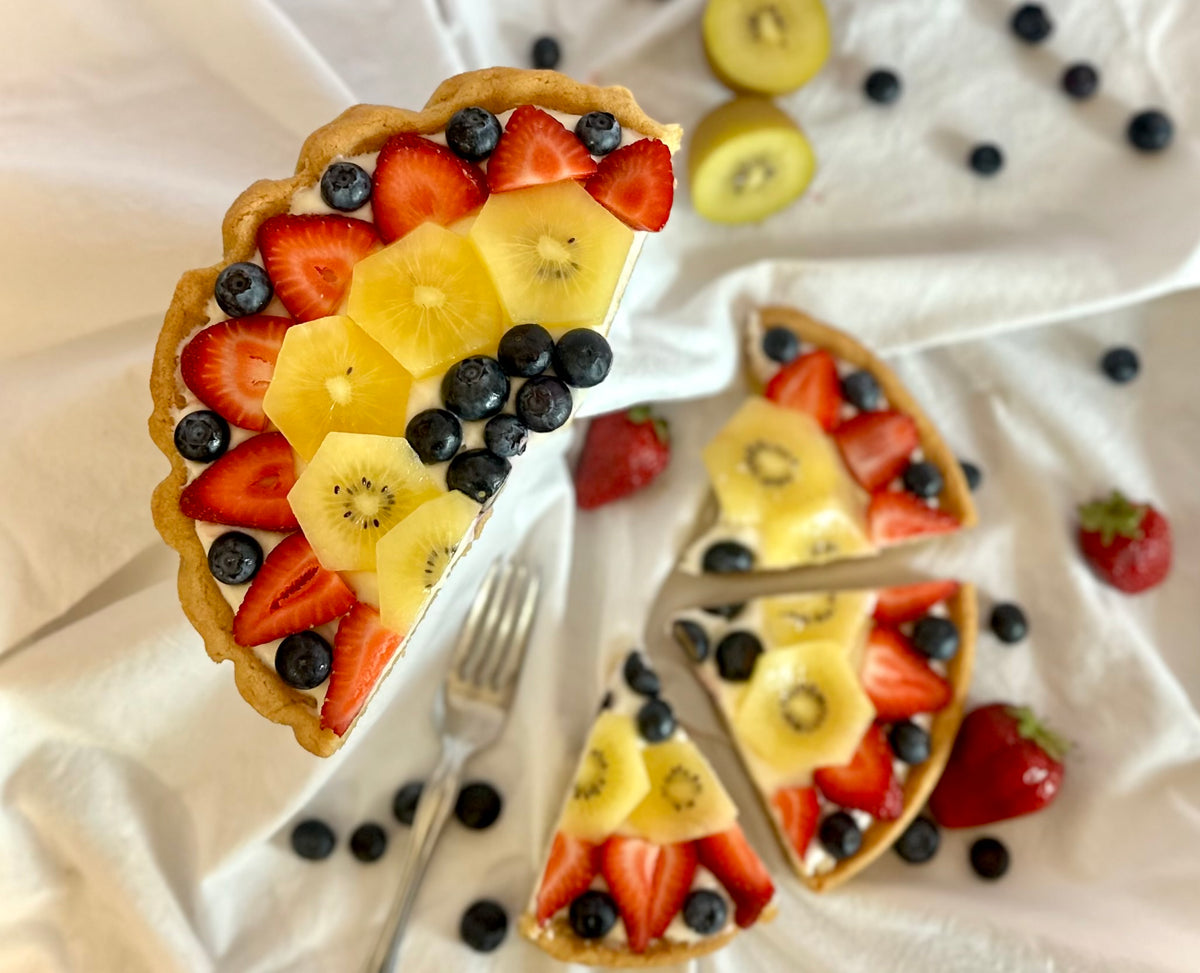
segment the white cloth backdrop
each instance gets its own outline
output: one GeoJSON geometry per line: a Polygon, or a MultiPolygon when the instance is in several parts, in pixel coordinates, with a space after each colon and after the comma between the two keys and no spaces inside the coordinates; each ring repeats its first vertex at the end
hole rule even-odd
{"type": "MultiPolygon", "coordinates": [[[[515,938],[485,958],[457,942],[457,918],[475,896],[496,896],[516,915],[525,899],[609,661],[634,642],[703,483],[696,451],[720,417],[719,401],[673,403],[678,455],[663,480],[634,501],[577,517],[563,455],[543,454],[499,504],[493,523],[349,746],[328,762],[310,757],[238,699],[228,667],[212,666],[174,600],[173,561],[150,525],[148,495],[167,467],[145,436],[147,366],[162,313],[180,271],[216,260],[223,210],[253,178],[288,173],[303,135],[355,100],[419,106],[440,79],[465,67],[524,63],[532,37],[548,31],[562,40],[565,71],[584,79],[629,84],[653,116],[690,125],[725,96],[706,71],[699,42],[700,0],[445,0],[209,0],[6,0],[0,42],[0,288],[0,888],[0,970],[143,973],[357,970],[382,919],[406,836],[388,812],[394,787],[429,770],[437,754],[429,713],[447,645],[489,556],[523,542],[550,581],[516,710],[501,743],[472,765],[506,797],[501,822],[481,834],[451,824],[423,889],[405,952],[406,970],[553,970],[554,963],[515,938]],[[299,862],[286,846],[290,826],[307,812],[327,817],[344,841],[322,865],[299,862]],[[386,823],[392,843],[382,862],[364,868],[345,852],[344,837],[366,817],[386,823]]],[[[785,101],[811,134],[823,166],[806,200],[760,227],[718,231],[689,210],[685,178],[670,226],[649,243],[614,334],[619,365],[588,408],[713,396],[734,378],[734,314],[757,300],[791,301],[858,333],[889,355],[956,448],[985,468],[979,530],[912,557],[914,567],[956,573],[1027,607],[1033,635],[1013,649],[981,636],[974,698],[1031,701],[1076,742],[1061,800],[1048,814],[996,827],[1015,857],[1010,876],[992,887],[973,879],[964,861],[969,835],[947,834],[938,860],[917,870],[888,857],[841,893],[816,899],[792,882],[704,701],[672,654],[658,660],[681,711],[743,804],[745,825],[780,879],[781,918],[697,967],[704,970],[1194,970],[1200,947],[1200,660],[1197,650],[1200,407],[1193,388],[1200,363],[1200,246],[1200,6],[1187,0],[1050,0],[1058,29],[1044,49],[1028,50],[1006,35],[1007,1],[830,2],[838,52],[815,82],[785,101]],[[1162,504],[1177,531],[1176,571],[1161,591],[1131,600],[1097,585],[1072,551],[1071,506],[1114,485],[1162,504]],[[1141,158],[1122,143],[1127,114],[1148,104],[1166,107],[1179,129],[1169,153],[1141,158]],[[1103,92],[1092,104],[1070,105],[1054,86],[1061,64],[1081,57],[1101,66],[1103,92]],[[1117,389],[1095,372],[1100,349],[1121,340],[1140,348],[1145,371],[1134,385],[1117,389]],[[871,64],[895,66],[907,88],[889,110],[864,104],[858,84],[871,64]],[[998,141],[1008,165],[990,182],[971,177],[961,159],[974,140],[998,141]]]]}

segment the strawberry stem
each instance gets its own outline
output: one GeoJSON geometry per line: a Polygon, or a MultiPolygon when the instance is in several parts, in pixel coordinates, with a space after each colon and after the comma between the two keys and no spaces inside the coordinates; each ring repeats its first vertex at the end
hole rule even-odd
{"type": "Polygon", "coordinates": [[[1018,724],[1017,729],[1020,737],[1033,741],[1054,760],[1061,761],[1070,748],[1070,743],[1044,725],[1030,707],[1008,707],[1007,712],[1018,724]]]}
{"type": "Polygon", "coordinates": [[[669,428],[665,419],[653,415],[650,405],[643,405],[630,408],[627,413],[627,418],[635,424],[652,423],[657,438],[664,444],[669,444],[669,428]]]}
{"type": "Polygon", "coordinates": [[[1100,532],[1103,546],[1109,546],[1117,535],[1136,540],[1141,539],[1143,535],[1141,524],[1147,510],[1146,505],[1132,504],[1118,491],[1114,490],[1109,498],[1081,505],[1078,512],[1080,523],[1084,530],[1091,532],[1100,532]]]}

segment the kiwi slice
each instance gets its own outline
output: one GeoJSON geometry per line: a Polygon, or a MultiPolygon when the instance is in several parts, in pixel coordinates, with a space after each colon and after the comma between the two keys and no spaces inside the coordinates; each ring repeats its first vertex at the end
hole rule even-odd
{"type": "Polygon", "coordinates": [[[580,840],[596,843],[602,841],[616,830],[650,790],[650,781],[643,761],[639,739],[633,719],[627,715],[604,711],[596,719],[580,760],[570,794],[558,829],[580,840]]]}
{"type": "Polygon", "coordinates": [[[674,738],[646,748],[643,755],[650,782],[649,792],[629,816],[629,823],[644,840],[659,844],[666,844],[690,841],[727,830],[736,820],[737,810],[709,763],[693,742],[685,738],[674,738]]]}
{"type": "Polygon", "coordinates": [[[830,49],[830,30],[825,10],[820,0],[709,0],[702,23],[705,50],[714,73],[733,89],[771,95],[783,94],[795,90],[813,77],[827,60],[830,49]]]}
{"type": "Polygon", "coordinates": [[[855,655],[861,644],[872,611],[872,595],[866,591],[841,591],[799,595],[787,595],[764,598],[762,602],[763,633],[769,648],[790,646],[803,641],[831,640],[836,642],[855,655]]]}

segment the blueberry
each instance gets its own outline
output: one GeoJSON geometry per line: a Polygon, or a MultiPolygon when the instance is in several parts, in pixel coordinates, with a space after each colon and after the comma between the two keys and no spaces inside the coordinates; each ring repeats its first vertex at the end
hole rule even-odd
{"type": "Polygon", "coordinates": [[[920,864],[928,861],[937,853],[940,842],[940,832],[938,826],[930,818],[922,816],[914,819],[896,841],[894,849],[901,859],[911,864],[920,864]]]}
{"type": "Polygon", "coordinates": [[[929,758],[931,749],[931,740],[928,732],[913,722],[905,720],[894,724],[888,734],[889,743],[894,754],[903,762],[909,765],[919,765],[929,758]]]}
{"type": "Polygon", "coordinates": [[[842,810],[829,815],[821,821],[818,834],[822,846],[833,858],[840,860],[850,857],[860,849],[862,842],[862,831],[851,815],[842,810]]]}
{"type": "Polygon", "coordinates": [[[253,537],[238,531],[229,531],[219,536],[211,545],[208,554],[208,564],[210,572],[217,581],[227,584],[236,585],[248,582],[255,576],[262,564],[263,554],[261,546],[253,537]]]}
{"type": "Polygon", "coordinates": [[[886,69],[876,69],[871,72],[865,80],[863,88],[866,95],[871,101],[881,104],[888,104],[895,101],[901,94],[901,83],[899,78],[893,71],[886,69]]]}
{"type": "Polygon", "coordinates": [[[1010,25],[1014,34],[1025,42],[1032,44],[1040,43],[1048,37],[1052,31],[1053,25],[1046,11],[1041,5],[1029,3],[1023,5],[1016,10],[1011,18],[1010,25]]]}
{"type": "Polygon", "coordinates": [[[929,658],[944,661],[951,659],[957,654],[960,644],[960,636],[957,627],[949,618],[933,615],[929,615],[917,621],[913,628],[912,639],[915,646],[920,652],[929,658]]]}
{"type": "Polygon", "coordinates": [[[504,459],[522,455],[525,451],[529,435],[529,428],[515,415],[501,414],[489,419],[484,428],[484,445],[494,454],[504,459]]]}
{"type": "Polygon", "coordinates": [[[554,343],[550,333],[540,325],[530,323],[517,325],[509,329],[501,338],[497,356],[503,370],[510,376],[529,378],[539,375],[547,369],[551,362],[554,343]]]}
{"type": "Polygon", "coordinates": [[[982,482],[983,475],[979,466],[972,462],[960,459],[959,463],[967,483],[969,490],[972,492],[976,491],[982,482]]]}
{"type": "Polygon", "coordinates": [[[413,416],[407,424],[405,434],[410,445],[424,464],[428,465],[449,460],[456,454],[461,445],[463,436],[460,422],[452,413],[444,409],[433,408],[424,410],[413,416]]]}
{"type": "Polygon", "coordinates": [[[558,377],[570,387],[587,388],[600,384],[608,375],[612,362],[612,350],[604,336],[589,328],[578,328],[567,332],[556,342],[553,353],[553,367],[558,377]]]}
{"type": "Polygon", "coordinates": [[[371,175],[359,165],[344,161],[338,161],[328,166],[322,176],[320,183],[320,191],[323,201],[333,209],[343,212],[351,212],[365,205],[371,198],[373,186],[371,175]]]}
{"type": "Polygon", "coordinates": [[[265,269],[255,264],[244,261],[226,266],[218,275],[214,289],[214,295],[220,308],[231,317],[240,317],[261,312],[269,303],[273,295],[273,287],[265,269]]]}
{"type": "Polygon", "coordinates": [[[1003,165],[1003,155],[999,147],[992,144],[980,144],[973,148],[968,157],[969,167],[978,174],[985,176],[991,176],[999,172],[1003,165]]]}
{"type": "Polygon", "coordinates": [[[589,890],[577,897],[571,904],[569,910],[569,923],[574,933],[582,939],[596,939],[604,937],[615,925],[618,915],[616,903],[608,893],[598,890],[589,890]]]}
{"type": "Polygon", "coordinates": [[[704,553],[702,561],[703,572],[717,574],[744,573],[752,570],[755,559],[753,552],[743,544],[735,541],[719,541],[710,546],[704,553]]]}
{"type": "Polygon", "coordinates": [[[636,715],[636,722],[638,730],[643,739],[651,743],[657,743],[666,740],[673,734],[676,727],[676,720],[671,706],[660,698],[653,698],[641,706],[636,715]]]}
{"type": "Polygon", "coordinates": [[[611,113],[599,111],[593,111],[582,116],[575,125],[575,133],[587,149],[590,154],[598,156],[605,155],[615,150],[621,142],[622,132],[620,124],[611,113]]]}
{"type": "Polygon", "coordinates": [[[490,111],[480,107],[468,107],[458,110],[451,118],[445,133],[448,146],[456,155],[473,162],[477,162],[487,157],[496,147],[502,133],[500,122],[490,111]]]}
{"type": "Polygon", "coordinates": [[[1083,100],[1091,97],[1097,90],[1099,83],[1099,76],[1097,70],[1090,64],[1081,62],[1068,66],[1062,76],[1061,83],[1065,92],[1073,98],[1083,100]]]}
{"type": "Polygon", "coordinates": [[[499,413],[503,408],[509,396],[510,386],[508,379],[497,360],[486,356],[473,356],[453,364],[444,376],[441,388],[443,399],[447,408],[461,418],[468,421],[488,418],[499,413]]]}
{"type": "Polygon", "coordinates": [[[728,911],[724,898],[718,893],[710,889],[698,889],[688,894],[684,902],[682,911],[685,924],[692,930],[702,935],[710,935],[721,930],[726,922],[728,911]]]}
{"type": "Polygon", "coordinates": [[[723,680],[738,682],[749,680],[753,673],[758,657],[763,651],[763,646],[758,637],[749,631],[739,630],[729,633],[721,639],[716,648],[715,655],[718,672],[723,680]]]}
{"type": "Polygon", "coordinates": [[[976,874],[985,879],[992,880],[1000,879],[1007,871],[1009,866],[1009,854],[1006,847],[997,839],[989,837],[984,837],[975,841],[970,847],[970,862],[976,874]]]}
{"type": "Polygon", "coordinates": [[[1132,145],[1140,151],[1153,152],[1165,149],[1173,138],[1173,124],[1168,116],[1158,110],[1146,110],[1133,116],[1128,126],[1127,135],[1132,145]]]}
{"type": "Polygon", "coordinates": [[[508,925],[508,918],[503,906],[493,900],[485,899],[474,902],[464,913],[460,922],[460,936],[469,947],[479,952],[491,952],[501,944],[506,936],[508,925]]]}
{"type": "Polygon", "coordinates": [[[385,853],[387,845],[387,835],[381,826],[372,822],[362,824],[355,829],[350,838],[350,850],[354,857],[361,862],[370,863],[378,860],[385,853]]]}
{"type": "Polygon", "coordinates": [[[710,649],[710,643],[705,629],[693,620],[679,619],[673,623],[672,632],[676,641],[694,662],[702,662],[708,657],[710,649]]]}
{"type": "Polygon", "coordinates": [[[283,639],[276,650],[275,659],[275,669],[286,684],[300,689],[311,689],[317,687],[328,678],[332,666],[333,652],[328,641],[316,632],[311,630],[292,634],[283,639]]]}
{"type": "Polygon", "coordinates": [[[875,411],[882,406],[882,392],[877,381],[871,372],[864,370],[857,370],[846,375],[841,382],[843,396],[856,408],[862,411],[875,411]]]}
{"type": "Polygon", "coordinates": [[[942,474],[936,465],[926,460],[909,464],[902,477],[905,490],[921,498],[931,498],[936,496],[942,491],[944,484],[942,474]]]}
{"type": "Polygon", "coordinates": [[[1136,353],[1132,348],[1121,346],[1112,348],[1105,352],[1101,359],[1100,365],[1104,373],[1114,382],[1122,384],[1132,381],[1138,374],[1140,367],[1140,362],[1136,353]]]}
{"type": "Polygon", "coordinates": [[[543,36],[536,39],[532,46],[531,55],[532,67],[539,69],[555,69],[559,63],[561,58],[560,46],[554,38],[549,36],[543,36]]]}
{"type": "Polygon", "coordinates": [[[524,383],[516,395],[516,415],[532,432],[547,433],[560,428],[569,419],[573,404],[571,390],[559,379],[548,376],[537,376],[524,383]]]}
{"type": "Polygon", "coordinates": [[[485,449],[475,449],[462,452],[454,457],[447,470],[447,489],[458,490],[480,503],[487,502],[503,485],[511,468],[509,461],[485,449]]]}
{"type": "Polygon", "coordinates": [[[799,355],[799,338],[792,330],[784,326],[771,326],[764,332],[762,340],[762,351],[767,358],[781,364],[788,364],[799,355]]]}
{"type": "Polygon", "coordinates": [[[623,668],[623,675],[627,684],[634,692],[644,696],[657,696],[661,689],[659,677],[656,672],[648,666],[642,653],[634,651],[627,656],[623,668]]]}
{"type": "Polygon", "coordinates": [[[423,781],[410,781],[402,786],[395,794],[392,807],[395,818],[400,823],[411,827],[423,789],[423,781]]]}
{"type": "Polygon", "coordinates": [[[702,609],[705,613],[729,620],[733,620],[737,618],[746,607],[744,602],[742,603],[732,603],[720,605],[714,605],[704,606],[702,609]]]}
{"type": "Polygon", "coordinates": [[[502,807],[502,799],[494,787],[486,782],[477,781],[465,785],[459,793],[455,807],[455,815],[464,826],[474,830],[483,830],[493,825],[500,815],[502,807]]]}
{"type": "Polygon", "coordinates": [[[308,860],[315,861],[327,858],[332,852],[336,843],[335,834],[327,824],[317,819],[308,819],[298,823],[293,830],[291,836],[291,845],[296,854],[308,860]]]}
{"type": "Polygon", "coordinates": [[[990,618],[990,626],[993,632],[1000,641],[1009,644],[1017,643],[1027,636],[1028,626],[1026,616],[1020,607],[1012,603],[1001,603],[994,606],[990,618]]]}
{"type": "Polygon", "coordinates": [[[227,451],[230,441],[230,429],[226,420],[215,412],[204,410],[189,413],[180,419],[174,430],[174,443],[177,450],[185,459],[205,463],[214,461],[227,451]]]}

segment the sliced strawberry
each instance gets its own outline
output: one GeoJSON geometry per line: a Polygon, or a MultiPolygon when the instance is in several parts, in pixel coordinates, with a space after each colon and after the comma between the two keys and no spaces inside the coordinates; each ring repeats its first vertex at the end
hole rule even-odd
{"type": "Polygon", "coordinates": [[[374,177],[372,204],[375,222],[384,241],[389,243],[404,236],[426,221],[446,226],[482,205],[488,194],[487,181],[481,169],[457,156],[447,148],[414,133],[401,133],[389,138],[380,151],[374,177]]]}
{"type": "Polygon", "coordinates": [[[236,426],[255,431],[264,431],[269,422],[262,405],[286,331],[294,322],[289,318],[263,315],[252,315],[218,323],[206,328],[190,340],[181,353],[180,366],[184,383],[208,407],[236,426]]]}
{"type": "Polygon", "coordinates": [[[401,643],[402,635],[382,626],[378,610],[360,601],[340,621],[334,640],[332,669],[321,713],[321,725],[340,736],[344,734],[362,708],[384,669],[401,643]]]}
{"type": "Polygon", "coordinates": [[[899,817],[903,809],[903,787],[894,774],[892,751],[882,729],[873,724],[866,733],[850,763],[844,766],[819,768],[814,774],[814,781],[826,799],[841,807],[862,810],[880,820],[889,821],[899,817]]]}
{"type": "Polygon", "coordinates": [[[700,862],[718,878],[735,903],[735,922],[741,929],[752,925],[774,896],[774,887],[766,868],[747,840],[739,825],[735,824],[726,831],[700,839],[696,843],[700,862]]]}
{"type": "Polygon", "coordinates": [[[860,679],[864,690],[875,707],[877,719],[883,722],[905,719],[922,712],[936,712],[948,704],[952,696],[952,689],[948,681],[932,669],[923,656],[914,649],[899,631],[876,625],[871,631],[861,668],[860,679]]]}
{"type": "Polygon", "coordinates": [[[766,398],[782,406],[807,413],[815,419],[826,432],[832,431],[839,422],[843,400],[836,360],[825,350],[816,350],[799,356],[777,372],[768,383],[765,390],[766,398]]]}
{"type": "Polygon", "coordinates": [[[659,846],[637,838],[613,836],[606,841],[603,849],[601,870],[616,903],[626,930],[629,948],[634,953],[643,953],[650,940],[650,911],[655,875],[661,851],[659,846]]]}
{"type": "Polygon", "coordinates": [[[554,838],[546,867],[537,896],[537,921],[543,925],[561,909],[570,905],[573,900],[589,888],[592,880],[601,871],[602,857],[602,846],[577,839],[559,831],[554,838]]]}
{"type": "Polygon", "coordinates": [[[605,157],[586,185],[588,192],[609,211],[633,229],[655,232],[662,229],[669,217],[673,203],[674,181],[670,149],[657,139],[642,139],[618,149],[605,157]]]}
{"type": "Polygon", "coordinates": [[[487,184],[492,192],[502,192],[565,180],[586,178],[597,171],[596,163],[578,138],[549,113],[525,104],[512,112],[496,148],[488,159],[487,184]]]}
{"type": "Polygon", "coordinates": [[[365,221],[338,215],[278,215],[269,218],[260,226],[257,239],[266,270],[272,281],[276,294],[287,309],[298,321],[308,321],[336,313],[350,284],[354,265],[381,245],[373,225],[365,221]]]}
{"type": "Polygon", "coordinates": [[[879,590],[873,618],[881,623],[894,625],[919,619],[928,613],[933,606],[954,596],[960,587],[959,582],[952,580],[935,580],[879,590]]]}
{"type": "Polygon", "coordinates": [[[898,491],[886,491],[873,496],[868,507],[867,516],[868,533],[872,541],[879,545],[895,543],[917,536],[950,533],[960,528],[960,521],[952,515],[938,509],[929,507],[923,500],[909,493],[898,491]]]}
{"type": "Polygon", "coordinates": [[[252,437],[226,453],[202,471],[198,477],[183,489],[180,499],[180,511],[193,519],[228,525],[276,531],[293,531],[299,526],[286,496],[296,480],[292,449],[281,432],[271,432],[252,437]]]}
{"type": "Polygon", "coordinates": [[[817,828],[820,810],[816,790],[811,787],[793,787],[777,789],[771,800],[772,804],[781,816],[783,829],[795,854],[802,859],[817,828]]]}
{"type": "Polygon", "coordinates": [[[919,444],[919,436],[915,421],[908,415],[894,411],[861,412],[844,423],[833,434],[847,466],[856,480],[867,490],[873,492],[887,484],[902,473],[908,464],[911,453],[919,444]]]}
{"type": "Polygon", "coordinates": [[[297,532],[286,537],[268,554],[249,588],[233,622],[233,636],[238,645],[254,646],[328,622],[350,610],[356,600],[354,594],[337,573],[321,567],[309,543],[302,533],[297,532]]]}
{"type": "Polygon", "coordinates": [[[662,845],[656,865],[648,913],[648,924],[650,940],[662,936],[674,917],[681,911],[684,901],[689,893],[698,863],[698,854],[692,842],[662,845]]]}

